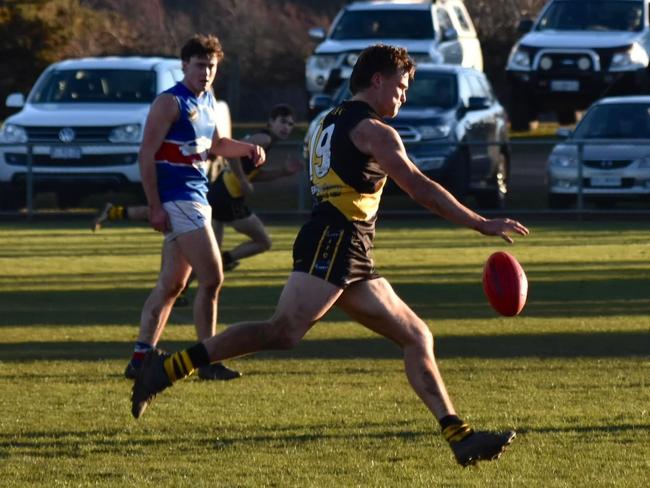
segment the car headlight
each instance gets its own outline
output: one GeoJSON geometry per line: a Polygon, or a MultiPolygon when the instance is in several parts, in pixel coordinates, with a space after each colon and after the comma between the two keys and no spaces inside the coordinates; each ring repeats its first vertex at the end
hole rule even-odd
{"type": "Polygon", "coordinates": [[[309,58],[308,64],[312,68],[322,70],[326,70],[331,69],[335,66],[337,59],[338,55],[314,55],[309,58]]]}
{"type": "Polygon", "coordinates": [[[650,157],[646,156],[637,160],[638,164],[638,167],[641,169],[650,169],[650,157]]]}
{"type": "Polygon", "coordinates": [[[516,44],[511,51],[508,61],[507,65],[507,69],[511,70],[528,71],[531,69],[531,64],[530,55],[527,50],[522,49],[516,44]]]}
{"type": "Polygon", "coordinates": [[[448,136],[451,130],[450,125],[436,125],[432,126],[422,126],[418,128],[420,135],[422,140],[437,139],[449,137],[448,136]]]}
{"type": "Polygon", "coordinates": [[[619,71],[635,69],[643,67],[647,67],[650,62],[648,54],[638,43],[634,43],[628,50],[614,54],[609,69],[611,71],[619,71]]]}
{"type": "Polygon", "coordinates": [[[113,129],[110,133],[108,137],[109,141],[115,143],[123,143],[140,142],[141,130],[140,124],[126,124],[128,125],[119,126],[113,129]]]}
{"type": "Polygon", "coordinates": [[[564,155],[551,155],[549,158],[549,163],[551,167],[560,168],[572,168],[577,167],[577,158],[572,156],[564,155]]]}
{"type": "Polygon", "coordinates": [[[22,127],[17,125],[11,124],[4,124],[0,129],[0,142],[9,143],[26,143],[28,140],[27,131],[22,127]]]}

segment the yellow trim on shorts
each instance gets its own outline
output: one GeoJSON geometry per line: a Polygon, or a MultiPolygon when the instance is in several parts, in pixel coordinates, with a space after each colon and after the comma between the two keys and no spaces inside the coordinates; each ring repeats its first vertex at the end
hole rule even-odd
{"type": "Polygon", "coordinates": [[[326,226],[323,232],[313,259],[312,264],[310,268],[309,275],[313,272],[314,267],[321,248],[326,235],[329,229],[329,225],[327,226],[326,226]]]}
{"type": "Polygon", "coordinates": [[[331,264],[326,274],[325,279],[327,281],[330,275],[333,266],[335,262],[335,259],[345,232],[342,229],[340,232],[339,238],[336,244],[331,260],[331,264]]]}

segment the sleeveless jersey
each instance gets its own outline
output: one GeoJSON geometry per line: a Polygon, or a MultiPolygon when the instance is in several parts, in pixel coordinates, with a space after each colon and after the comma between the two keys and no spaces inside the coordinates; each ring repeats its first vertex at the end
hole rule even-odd
{"type": "MultiPolygon", "coordinates": [[[[239,180],[228,164],[224,169],[217,179],[222,181],[216,181],[220,191],[224,190],[220,187],[224,187],[230,196],[234,198],[238,198],[243,196],[243,192],[239,180]]],[[[249,181],[253,181],[259,172],[260,167],[256,167],[252,159],[245,157],[240,159],[243,172],[249,181]]],[[[259,132],[269,135],[271,142],[265,149],[267,156],[276,139],[267,129],[264,129],[259,132]]]]}
{"type": "Polygon", "coordinates": [[[328,113],[317,127],[308,143],[309,165],[312,195],[315,201],[312,213],[313,217],[332,216],[338,219],[342,216],[359,227],[373,230],[381,195],[387,176],[374,158],[359,151],[350,138],[350,131],[361,121],[369,118],[383,120],[367,103],[360,101],[346,101],[328,113]]]}
{"type": "Polygon", "coordinates": [[[205,92],[198,98],[181,82],[164,92],[173,95],[178,103],[180,114],[178,120],[173,123],[155,157],[158,186],[161,202],[180,200],[193,201],[207,204],[208,164],[208,154],[216,127],[216,101],[211,91],[205,92]]]}

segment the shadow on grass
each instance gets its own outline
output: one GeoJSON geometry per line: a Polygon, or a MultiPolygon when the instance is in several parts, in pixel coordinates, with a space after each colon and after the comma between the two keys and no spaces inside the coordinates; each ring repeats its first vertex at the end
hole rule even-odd
{"type": "MultiPolygon", "coordinates": [[[[444,336],[437,339],[436,348],[438,358],[477,358],[494,359],[528,357],[556,358],[603,357],[647,357],[650,333],[634,332],[615,333],[610,331],[584,334],[575,333],[473,336],[444,336]]],[[[121,359],[128,358],[131,352],[131,342],[94,342],[63,341],[41,342],[0,343],[0,356],[4,362],[18,362],[36,360],[68,360],[87,361],[121,359]]],[[[305,339],[292,351],[264,352],[251,357],[263,359],[394,359],[402,357],[399,348],[386,339],[379,337],[353,339],[305,339]]],[[[189,342],[167,341],[160,344],[162,348],[172,351],[188,347],[189,342]]]]}
{"type": "MultiPolygon", "coordinates": [[[[3,292],[0,296],[0,326],[89,325],[122,325],[135,326],[139,321],[141,307],[149,292],[149,288],[138,287],[83,290],[83,283],[79,283],[79,289],[70,291],[50,290],[3,292]]],[[[596,280],[579,278],[561,281],[531,282],[527,304],[523,314],[527,317],[545,317],[549,318],[611,316],[650,315],[650,286],[646,277],[630,276],[624,278],[612,272],[596,280]]],[[[495,314],[486,301],[478,278],[476,283],[429,283],[415,282],[395,283],[395,288],[405,301],[424,319],[493,318],[495,314]]],[[[228,324],[244,320],[261,320],[271,315],[281,290],[279,285],[258,285],[239,287],[224,287],[219,303],[220,323],[228,324]]],[[[178,310],[180,321],[191,323],[189,309],[178,310]]]]}

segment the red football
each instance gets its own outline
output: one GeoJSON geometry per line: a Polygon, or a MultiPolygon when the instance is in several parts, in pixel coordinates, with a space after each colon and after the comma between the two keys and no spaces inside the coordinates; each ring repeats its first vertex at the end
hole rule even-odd
{"type": "Polygon", "coordinates": [[[524,307],[527,298],[528,284],[526,274],[517,260],[511,255],[505,252],[495,252],[486,261],[483,273],[483,289],[490,304],[500,314],[506,316],[514,316],[520,313],[524,307]]]}

